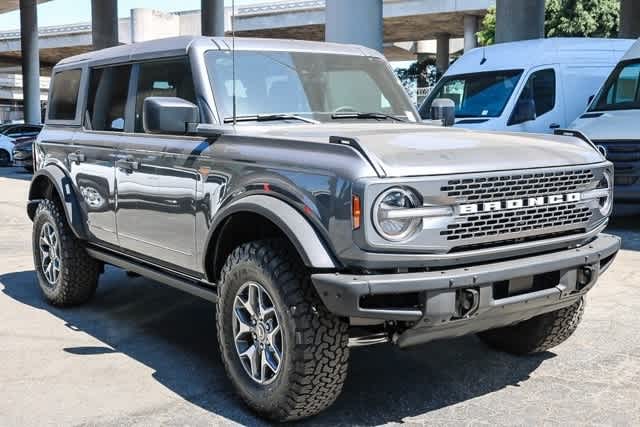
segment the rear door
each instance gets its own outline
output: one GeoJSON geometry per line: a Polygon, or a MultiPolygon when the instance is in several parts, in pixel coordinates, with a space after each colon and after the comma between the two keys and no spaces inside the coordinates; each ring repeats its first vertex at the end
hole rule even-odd
{"type": "Polygon", "coordinates": [[[99,242],[118,247],[115,211],[115,164],[118,148],[126,138],[124,126],[127,106],[127,99],[132,65],[119,65],[90,69],[86,105],[83,116],[83,129],[75,134],[74,149],[70,154],[70,168],[73,178],[82,197],[87,214],[89,230],[99,242]]]}
{"type": "Polygon", "coordinates": [[[134,85],[129,103],[134,110],[130,120],[127,124],[129,135],[120,150],[116,164],[117,202],[116,216],[119,242],[122,248],[155,262],[159,261],[183,270],[194,271],[200,269],[196,259],[195,235],[196,193],[200,175],[197,169],[199,152],[206,143],[205,138],[173,135],[146,134],[143,128],[142,111],[144,100],[150,96],[179,97],[195,103],[195,90],[187,57],[136,64],[134,68],[134,85]]]}

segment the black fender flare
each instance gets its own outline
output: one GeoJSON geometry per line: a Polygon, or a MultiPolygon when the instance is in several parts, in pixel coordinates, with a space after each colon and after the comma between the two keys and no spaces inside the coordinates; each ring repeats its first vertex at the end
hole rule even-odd
{"type": "Polygon", "coordinates": [[[51,164],[38,170],[34,175],[30,186],[27,209],[28,216],[32,221],[35,214],[35,212],[40,201],[47,196],[42,191],[43,180],[47,180],[52,184],[60,199],[69,226],[75,235],[80,239],[86,240],[88,236],[84,218],[72,180],[59,166],[51,164]]]}
{"type": "MultiPolygon", "coordinates": [[[[205,248],[209,248],[211,244],[217,244],[213,240],[228,219],[235,213],[246,212],[256,213],[266,218],[274,224],[284,233],[295,248],[306,266],[311,268],[322,269],[336,269],[338,266],[330,252],[308,220],[297,210],[289,204],[275,197],[263,195],[250,195],[231,203],[222,209],[216,216],[206,240],[205,248]]],[[[203,267],[206,272],[207,255],[203,260],[203,267]]]]}

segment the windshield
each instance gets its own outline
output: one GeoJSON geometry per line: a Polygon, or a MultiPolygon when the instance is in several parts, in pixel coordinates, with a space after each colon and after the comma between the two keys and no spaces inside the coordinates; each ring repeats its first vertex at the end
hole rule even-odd
{"type": "Polygon", "coordinates": [[[636,109],[640,109],[640,60],[635,60],[622,63],[618,65],[603,87],[603,89],[592,104],[590,111],[625,110],[636,109]]]}
{"type": "MultiPolygon", "coordinates": [[[[236,117],[260,116],[286,114],[321,121],[328,121],[336,119],[335,115],[351,113],[378,113],[415,121],[414,109],[403,89],[384,61],[377,58],[344,55],[294,52],[236,51],[235,58],[236,117]]],[[[206,53],[207,70],[214,92],[215,101],[223,119],[228,121],[233,115],[233,98],[234,82],[232,52],[220,52],[206,53]]],[[[368,116],[358,117],[353,118],[380,120],[381,117],[368,116]]]]}
{"type": "Polygon", "coordinates": [[[420,113],[423,118],[428,118],[433,100],[440,98],[452,99],[455,104],[456,117],[464,118],[475,117],[499,117],[504,109],[524,71],[522,70],[506,70],[504,71],[485,72],[470,74],[447,76],[443,77],[420,108],[420,113]]]}

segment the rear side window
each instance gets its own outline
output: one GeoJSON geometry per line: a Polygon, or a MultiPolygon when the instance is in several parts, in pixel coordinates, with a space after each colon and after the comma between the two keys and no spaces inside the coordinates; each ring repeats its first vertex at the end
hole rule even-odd
{"type": "Polygon", "coordinates": [[[187,58],[167,61],[157,61],[140,64],[139,76],[136,100],[135,123],[135,132],[140,133],[144,133],[142,116],[144,100],[148,97],[177,97],[195,103],[196,101],[195,92],[191,70],[187,58]]]}
{"type": "Polygon", "coordinates": [[[62,71],[55,74],[53,80],[51,98],[48,115],[50,120],[74,120],[76,116],[76,111],[79,88],[82,73],[80,69],[62,71]]]}
{"type": "Polygon", "coordinates": [[[118,66],[95,69],[91,71],[89,92],[85,122],[85,128],[93,130],[105,131],[122,132],[125,130],[125,115],[127,100],[129,82],[131,70],[131,65],[118,66]]]}

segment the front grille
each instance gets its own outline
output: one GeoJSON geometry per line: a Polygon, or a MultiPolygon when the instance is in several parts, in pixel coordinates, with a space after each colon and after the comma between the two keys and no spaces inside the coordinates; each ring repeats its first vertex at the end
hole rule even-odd
{"type": "Polygon", "coordinates": [[[449,197],[460,197],[470,202],[481,201],[505,200],[511,198],[532,197],[557,194],[571,193],[591,182],[594,178],[593,171],[586,169],[535,173],[452,180],[440,189],[449,197]]]}
{"type": "Polygon", "coordinates": [[[614,164],[615,172],[615,185],[622,186],[628,186],[636,184],[640,177],[640,140],[599,140],[593,142],[606,148],[607,154],[607,159],[614,164]]]}
{"type": "Polygon", "coordinates": [[[574,203],[567,203],[558,205],[525,208],[502,212],[494,212],[460,217],[465,221],[448,225],[440,234],[450,241],[457,240],[461,241],[492,236],[500,236],[512,234],[529,232],[535,230],[543,234],[550,229],[565,226],[577,226],[585,224],[591,219],[592,213],[588,207],[574,203]]]}

